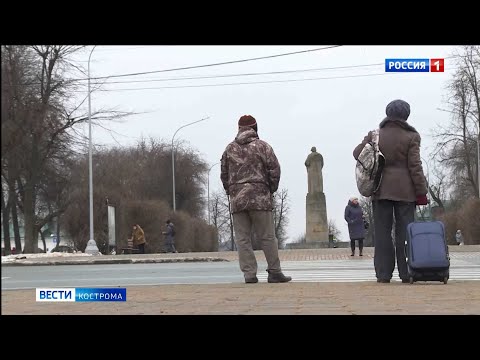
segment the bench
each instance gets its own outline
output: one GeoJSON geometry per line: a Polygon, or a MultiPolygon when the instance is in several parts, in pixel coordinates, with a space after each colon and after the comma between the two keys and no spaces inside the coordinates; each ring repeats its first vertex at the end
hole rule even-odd
{"type": "Polygon", "coordinates": [[[139,253],[139,250],[137,248],[129,247],[124,247],[126,248],[122,248],[122,254],[132,254],[139,253]]]}
{"type": "Polygon", "coordinates": [[[139,253],[139,252],[138,248],[134,248],[133,245],[133,241],[132,241],[129,239],[128,238],[127,247],[122,248],[122,254],[132,254],[139,253]]]}

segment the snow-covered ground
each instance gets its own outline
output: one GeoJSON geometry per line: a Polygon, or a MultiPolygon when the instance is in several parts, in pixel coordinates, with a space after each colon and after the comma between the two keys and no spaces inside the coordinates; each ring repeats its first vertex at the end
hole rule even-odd
{"type": "Polygon", "coordinates": [[[47,257],[51,258],[52,257],[69,257],[76,256],[74,257],[85,256],[93,256],[92,254],[88,254],[80,252],[71,253],[63,252],[55,252],[53,253],[47,253],[25,254],[19,254],[13,255],[1,256],[1,263],[6,263],[15,262],[16,260],[25,259],[45,258],[47,257]]]}

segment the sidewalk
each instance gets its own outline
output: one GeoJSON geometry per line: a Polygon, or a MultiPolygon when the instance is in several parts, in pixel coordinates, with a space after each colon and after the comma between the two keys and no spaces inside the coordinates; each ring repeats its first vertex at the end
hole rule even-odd
{"type": "MultiPolygon", "coordinates": [[[[236,283],[232,284],[168,285],[127,287],[127,301],[120,303],[111,302],[73,303],[36,303],[35,298],[35,289],[27,290],[2,291],[2,299],[1,311],[2,315],[16,314],[55,315],[238,315],[352,315],[357,314],[428,315],[435,314],[480,315],[480,281],[449,281],[447,285],[440,282],[417,282],[412,285],[395,282],[388,284],[380,284],[373,281],[345,283],[326,283],[296,282],[294,278],[289,284],[270,284],[263,282],[256,284],[236,283]]],[[[238,261],[237,252],[217,252],[211,253],[166,254],[52,257],[16,260],[12,263],[2,263],[2,266],[23,265],[118,263],[142,263],[182,261],[238,261]]],[[[351,257],[349,248],[331,249],[283,250],[279,252],[282,261],[357,259],[361,257],[351,257]]],[[[460,247],[450,246],[450,252],[453,257],[456,252],[469,252],[480,257],[480,245],[469,245],[460,247]]],[[[372,260],[373,248],[365,248],[363,258],[372,260]]],[[[263,254],[260,250],[256,254],[258,260],[264,260],[263,254]]]]}
{"type": "MultiPolygon", "coordinates": [[[[17,255],[8,257],[2,257],[2,266],[35,265],[61,265],[106,264],[148,263],[183,262],[220,261],[238,261],[238,253],[235,251],[225,251],[223,252],[210,252],[143,254],[109,255],[100,255],[94,256],[86,254],[40,254],[17,255]]],[[[346,248],[299,249],[283,250],[279,250],[279,256],[281,261],[304,261],[327,260],[366,259],[373,259],[374,248],[368,247],[363,250],[363,257],[358,257],[358,248],[356,257],[350,257],[350,249],[346,248]]],[[[480,252],[480,245],[467,245],[463,246],[449,246],[450,253],[461,252],[480,252]]],[[[259,261],[265,261],[263,251],[255,251],[256,256],[259,261]]]]}
{"type": "Polygon", "coordinates": [[[381,284],[374,282],[346,283],[299,283],[293,282],[285,284],[270,284],[266,283],[250,284],[180,285],[140,286],[127,288],[127,301],[122,303],[90,302],[82,303],[74,302],[40,303],[35,301],[35,289],[29,290],[2,291],[2,315],[20,314],[25,315],[244,315],[380,315],[431,315],[435,314],[480,315],[480,281],[463,282],[459,281],[449,281],[446,285],[440,282],[405,284],[398,282],[387,284],[381,284]]]}

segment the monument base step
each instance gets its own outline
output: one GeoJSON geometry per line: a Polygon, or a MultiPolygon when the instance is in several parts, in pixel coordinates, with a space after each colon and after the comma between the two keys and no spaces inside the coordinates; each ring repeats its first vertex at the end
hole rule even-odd
{"type": "Polygon", "coordinates": [[[287,243],[285,246],[286,249],[308,249],[329,248],[346,248],[350,246],[350,242],[336,242],[321,241],[317,242],[311,242],[291,243],[287,243]]]}

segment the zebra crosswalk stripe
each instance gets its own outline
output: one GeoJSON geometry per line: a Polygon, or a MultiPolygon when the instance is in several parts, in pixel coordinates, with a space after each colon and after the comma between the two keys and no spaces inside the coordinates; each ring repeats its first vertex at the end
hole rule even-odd
{"type": "MultiPolygon", "coordinates": [[[[293,281],[308,282],[334,282],[375,281],[376,279],[373,261],[353,260],[347,260],[341,261],[337,260],[335,261],[307,261],[290,263],[286,262],[282,263],[282,271],[287,275],[292,276],[293,281]]],[[[458,261],[454,261],[450,268],[449,280],[463,281],[468,280],[480,281],[480,265],[469,264],[458,261]]],[[[259,272],[258,277],[260,281],[266,281],[268,274],[259,272]]],[[[392,281],[400,281],[396,268],[393,274],[392,281]]]]}

